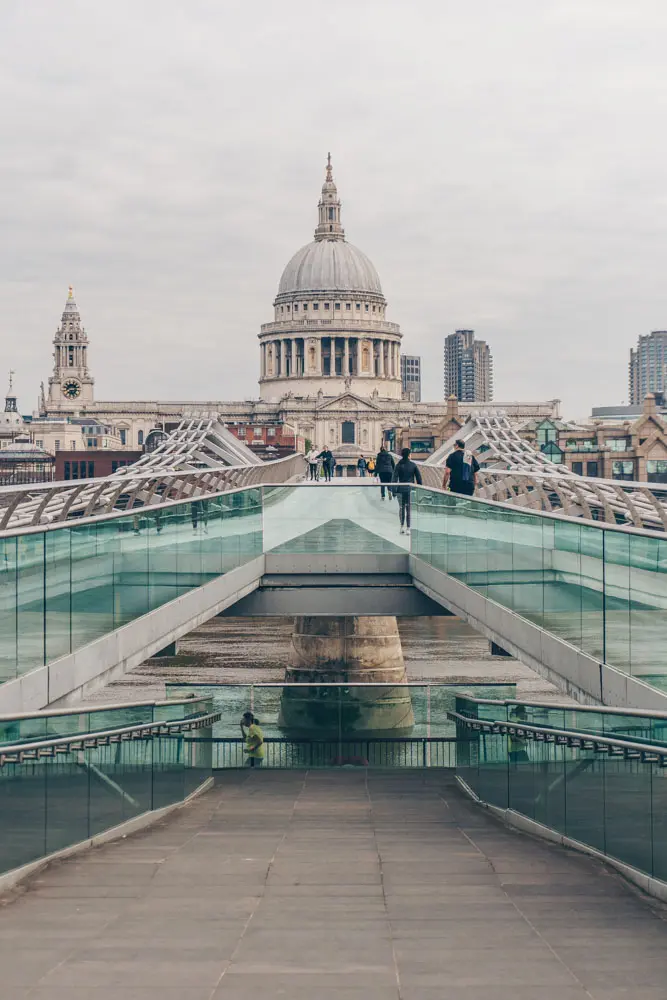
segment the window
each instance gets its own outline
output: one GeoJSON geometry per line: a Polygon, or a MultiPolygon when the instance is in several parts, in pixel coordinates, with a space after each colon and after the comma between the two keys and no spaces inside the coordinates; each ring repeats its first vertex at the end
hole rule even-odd
{"type": "Polygon", "coordinates": [[[598,468],[598,461],[588,461],[586,464],[586,475],[589,477],[598,477],[599,473],[598,468]]]}
{"type": "Polygon", "coordinates": [[[41,448],[43,448],[43,439],[37,439],[36,441],[36,445],[41,448]]]}
{"type": "Polygon", "coordinates": [[[144,434],[143,430],[139,430],[138,433],[138,438],[137,438],[139,446],[143,446],[144,442],[144,434]]]}
{"type": "Polygon", "coordinates": [[[324,309],[328,311],[329,309],[330,311],[330,303],[326,302],[325,304],[324,302],[324,309]]]}
{"type": "Polygon", "coordinates": [[[80,478],[85,480],[86,476],[86,466],[87,464],[85,460],[81,460],[79,463],[80,471],[80,478]]]}
{"type": "Polygon", "coordinates": [[[76,442],[77,441],[71,440],[70,443],[70,450],[76,450],[77,445],[76,442]]]}
{"type": "Polygon", "coordinates": [[[296,312],[297,312],[299,308],[298,304],[294,304],[293,311],[296,312]]]}
{"type": "Polygon", "coordinates": [[[583,475],[583,463],[580,461],[576,461],[572,463],[572,472],[578,475],[583,475]]]}
{"type": "Polygon", "coordinates": [[[647,480],[650,482],[654,482],[667,483],[667,460],[647,460],[646,464],[647,474],[647,480]]]}
{"type": "Polygon", "coordinates": [[[313,309],[315,310],[319,310],[319,303],[315,302],[314,304],[313,302],[313,309]]]}
{"type": "Polygon", "coordinates": [[[367,302],[365,305],[365,311],[368,312],[369,312],[369,305],[367,302]]]}
{"type": "Polygon", "coordinates": [[[581,452],[597,450],[597,445],[595,439],[568,439],[566,442],[566,449],[581,452]]]}
{"type": "Polygon", "coordinates": [[[618,460],[612,462],[612,478],[622,480],[635,480],[635,472],[634,470],[635,464],[633,460],[618,460]]]}
{"type": "Polygon", "coordinates": [[[628,451],[631,447],[631,439],[627,437],[618,437],[620,438],[605,439],[605,447],[612,451],[628,451]]]}
{"type": "Polygon", "coordinates": [[[64,467],[64,480],[70,480],[71,476],[70,462],[65,460],[64,467]]]}
{"type": "Polygon", "coordinates": [[[276,431],[275,427],[269,427],[267,430],[267,436],[273,438],[275,437],[275,433],[276,431]]]}
{"type": "Polygon", "coordinates": [[[329,207],[328,212],[328,217],[329,221],[334,220],[334,209],[333,207],[329,207]]]}
{"type": "Polygon", "coordinates": [[[308,310],[308,303],[304,303],[303,306],[303,310],[306,311],[308,310]]]}
{"type": "Polygon", "coordinates": [[[356,310],[358,310],[358,312],[361,308],[361,303],[356,303],[356,310]]]}
{"type": "Polygon", "coordinates": [[[254,427],[253,430],[253,435],[255,439],[260,438],[262,438],[262,428],[260,427],[254,427]]]}
{"type": "Polygon", "coordinates": [[[563,454],[561,450],[558,446],[555,441],[550,441],[542,447],[542,452],[553,464],[563,464],[563,454]]]}
{"type": "Polygon", "coordinates": [[[95,474],[95,469],[94,462],[89,460],[88,465],[88,478],[94,478],[95,474]]]}
{"type": "Polygon", "coordinates": [[[353,421],[343,421],[341,427],[341,444],[355,444],[355,425],[353,421]]]}
{"type": "Polygon", "coordinates": [[[351,309],[351,302],[350,304],[349,302],[345,304],[346,311],[350,311],[351,309]]]}
{"type": "Polygon", "coordinates": [[[58,451],[59,449],[60,451],[60,440],[58,439],[56,439],[54,443],[54,450],[58,451]]]}
{"type": "MultiPolygon", "coordinates": [[[[543,451],[545,445],[550,442],[557,442],[558,433],[555,425],[549,421],[544,421],[536,428],[536,439],[538,447],[543,451]]],[[[408,363],[412,366],[412,361],[408,363]]]]}
{"type": "Polygon", "coordinates": [[[122,445],[126,445],[127,432],[124,428],[119,430],[119,434],[121,442],[122,445]]]}
{"type": "Polygon", "coordinates": [[[341,306],[340,303],[335,303],[335,310],[340,310],[341,306]]]}

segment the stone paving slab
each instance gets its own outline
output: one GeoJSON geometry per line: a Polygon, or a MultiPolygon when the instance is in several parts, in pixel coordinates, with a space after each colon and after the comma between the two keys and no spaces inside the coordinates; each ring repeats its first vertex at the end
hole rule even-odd
{"type": "Polygon", "coordinates": [[[448,772],[380,773],[359,771],[274,773],[257,771],[221,777],[212,791],[156,828],[50,867],[0,909],[0,1000],[254,1000],[577,1000],[667,1000],[667,910],[643,896],[599,862],[505,828],[462,796],[448,772]]]}

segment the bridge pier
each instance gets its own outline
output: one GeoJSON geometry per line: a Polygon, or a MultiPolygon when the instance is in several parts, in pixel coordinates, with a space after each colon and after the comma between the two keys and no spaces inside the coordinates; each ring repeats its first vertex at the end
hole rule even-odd
{"type": "Polygon", "coordinates": [[[396,618],[392,616],[301,616],[295,618],[292,640],[294,660],[286,672],[286,682],[318,685],[311,688],[285,688],[281,700],[280,725],[286,728],[315,734],[345,736],[410,732],[415,722],[396,618]],[[355,682],[388,684],[393,686],[374,689],[326,687],[327,684],[351,684],[355,682]]]}

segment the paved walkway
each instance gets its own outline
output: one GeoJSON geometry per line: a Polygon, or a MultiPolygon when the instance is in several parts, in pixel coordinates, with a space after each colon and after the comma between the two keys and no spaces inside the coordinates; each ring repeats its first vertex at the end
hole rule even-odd
{"type": "Polygon", "coordinates": [[[449,776],[439,772],[391,773],[335,772],[229,772],[213,791],[157,828],[52,867],[34,880],[26,892],[0,909],[0,1000],[357,1000],[664,1000],[667,996],[667,925],[660,910],[595,861],[507,830],[461,796],[449,776]]]}

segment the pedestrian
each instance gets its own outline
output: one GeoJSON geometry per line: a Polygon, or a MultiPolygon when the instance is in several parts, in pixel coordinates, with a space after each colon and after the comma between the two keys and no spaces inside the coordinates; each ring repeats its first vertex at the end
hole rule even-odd
{"type": "MultiPolygon", "coordinates": [[[[387,451],[383,445],[377,455],[375,461],[375,471],[381,483],[381,500],[385,500],[386,484],[391,483],[395,465],[393,457],[389,451],[387,451]]],[[[392,498],[391,488],[389,488],[389,498],[392,498]]]]}
{"type": "Polygon", "coordinates": [[[467,450],[464,441],[460,439],[455,441],[455,449],[447,458],[442,488],[445,490],[449,488],[452,492],[470,496],[474,494],[476,483],[476,475],[480,468],[479,464],[471,451],[467,450]]]}
{"type": "Polygon", "coordinates": [[[371,455],[367,461],[367,469],[370,476],[373,477],[375,473],[375,460],[371,455]]]}
{"type": "MultiPolygon", "coordinates": [[[[515,763],[524,762],[529,762],[529,755],[527,749],[528,740],[523,737],[512,734],[508,736],[508,756],[510,761],[515,763]]],[[[514,708],[510,713],[509,718],[509,722],[522,723],[527,723],[527,715],[525,706],[519,705],[514,708]]]]}
{"type": "Polygon", "coordinates": [[[318,474],[318,456],[315,448],[311,448],[308,454],[307,459],[309,470],[309,481],[316,481],[318,474]]]}
{"type": "Polygon", "coordinates": [[[360,477],[365,478],[367,470],[367,463],[364,456],[360,456],[357,462],[357,466],[358,472],[360,477]]]}
{"type": "Polygon", "coordinates": [[[259,766],[263,763],[265,754],[263,733],[259,725],[259,720],[254,716],[252,712],[247,711],[243,715],[240,726],[245,745],[244,751],[247,757],[246,762],[246,766],[254,767],[259,766]]]}
{"type": "Polygon", "coordinates": [[[411,491],[413,482],[422,485],[422,478],[419,468],[410,458],[410,449],[406,447],[401,450],[401,460],[396,464],[391,481],[399,484],[395,491],[399,500],[399,514],[401,534],[411,532],[411,491]]]}
{"type": "Polygon", "coordinates": [[[335,461],[333,454],[326,445],[324,449],[317,457],[322,460],[324,475],[327,482],[331,480],[335,461]]]}

